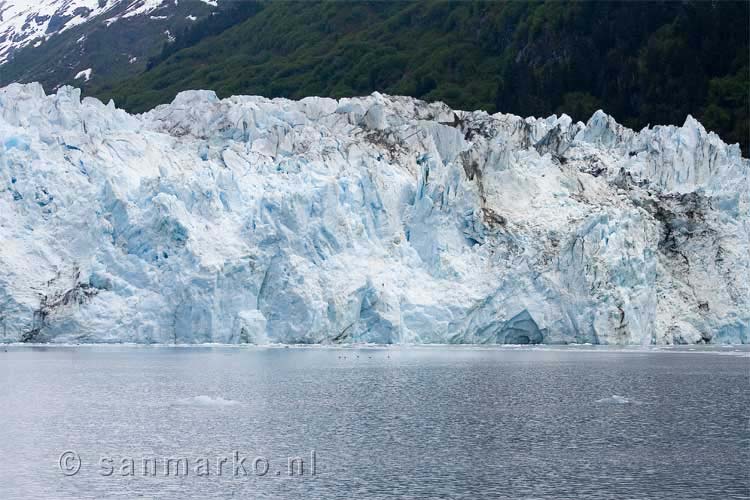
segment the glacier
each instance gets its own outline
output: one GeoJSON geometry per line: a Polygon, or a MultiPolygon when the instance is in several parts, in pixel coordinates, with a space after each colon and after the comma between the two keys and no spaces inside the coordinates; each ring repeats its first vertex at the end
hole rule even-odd
{"type": "Polygon", "coordinates": [[[220,99],[212,91],[188,91],[142,115],[132,115],[65,86],[49,96],[35,83],[8,85],[0,94],[0,342],[277,343],[583,343],[616,344],[747,343],[750,330],[750,162],[691,117],[681,126],[656,126],[633,132],[599,110],[584,124],[565,115],[542,118],[453,110],[444,104],[379,94],[338,100],[312,97],[297,101],[248,96],[220,99]]]}

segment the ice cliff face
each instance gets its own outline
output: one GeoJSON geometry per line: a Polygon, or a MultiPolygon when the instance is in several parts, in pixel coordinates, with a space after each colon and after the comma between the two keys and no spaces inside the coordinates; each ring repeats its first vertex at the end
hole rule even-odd
{"type": "Polygon", "coordinates": [[[684,125],[630,131],[599,111],[585,125],[566,116],[539,119],[452,110],[443,105],[375,94],[366,98],[289,100],[242,96],[220,100],[210,91],[190,91],[145,114],[133,116],[66,87],[47,97],[39,85],[12,85],[0,90],[0,333],[5,341],[265,342],[636,343],[747,342],[750,325],[750,162],[690,117],[684,125]]]}

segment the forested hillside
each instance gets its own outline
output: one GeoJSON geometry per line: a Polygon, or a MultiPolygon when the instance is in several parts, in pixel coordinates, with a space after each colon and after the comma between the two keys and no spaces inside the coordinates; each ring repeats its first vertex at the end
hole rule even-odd
{"type": "Polygon", "coordinates": [[[180,33],[136,77],[90,85],[86,92],[102,98],[111,98],[130,111],[142,111],[169,101],[181,90],[198,88],[213,89],[222,97],[234,94],[256,94],[297,98],[310,95],[341,97],[381,92],[443,101],[456,108],[499,111],[538,116],[564,112],[584,121],[599,107],[636,130],[648,124],[681,124],[690,113],[729,143],[740,142],[747,156],[749,143],[748,114],[750,87],[749,2],[434,2],[238,2],[180,33]]]}

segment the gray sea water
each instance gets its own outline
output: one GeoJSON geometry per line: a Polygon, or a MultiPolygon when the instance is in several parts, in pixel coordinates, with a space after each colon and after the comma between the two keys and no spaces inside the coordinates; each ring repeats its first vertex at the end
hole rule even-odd
{"type": "Polygon", "coordinates": [[[117,346],[38,347],[0,346],[0,498],[147,498],[378,499],[443,498],[460,499],[750,499],[750,350],[736,347],[705,349],[507,348],[424,347],[416,348],[355,348],[159,347],[117,346]],[[165,476],[164,461],[183,458],[187,476],[172,463],[165,476]]]}

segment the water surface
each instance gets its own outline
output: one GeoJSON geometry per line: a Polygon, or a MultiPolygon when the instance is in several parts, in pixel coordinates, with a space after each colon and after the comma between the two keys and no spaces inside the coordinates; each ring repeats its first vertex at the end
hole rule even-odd
{"type": "Polygon", "coordinates": [[[46,347],[11,346],[0,349],[0,452],[5,463],[0,468],[0,498],[297,498],[326,499],[377,498],[529,499],[602,498],[672,499],[737,499],[750,497],[750,351],[739,348],[693,349],[500,348],[430,347],[414,348],[286,348],[97,346],[46,347]],[[160,463],[156,476],[142,476],[142,458],[188,458],[189,475],[164,474],[160,463]],[[81,458],[79,473],[64,476],[58,460],[65,450],[81,458]],[[288,476],[288,457],[304,459],[304,475],[288,476]],[[247,476],[233,474],[233,452],[246,458],[247,476]],[[251,465],[256,456],[267,460],[268,472],[258,477],[251,465]],[[135,476],[122,476],[122,459],[134,458],[135,476]],[[201,457],[209,460],[208,476],[197,475],[194,467],[201,457]],[[218,477],[214,461],[221,457],[230,459],[218,477]],[[311,453],[316,452],[313,476],[311,453]]]}

